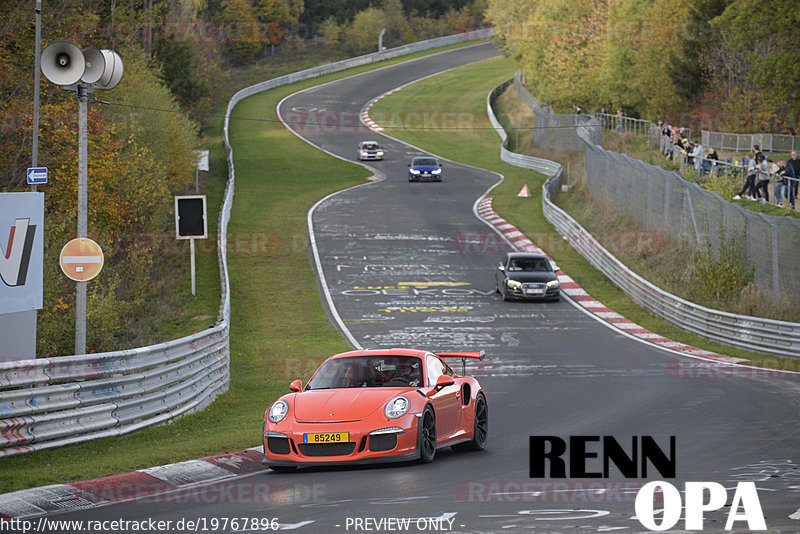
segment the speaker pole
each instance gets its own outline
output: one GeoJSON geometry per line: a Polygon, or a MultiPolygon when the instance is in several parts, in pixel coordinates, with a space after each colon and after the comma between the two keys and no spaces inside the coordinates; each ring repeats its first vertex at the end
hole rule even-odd
{"type": "MultiPolygon", "coordinates": [[[[88,94],[90,85],[78,82],[76,90],[79,106],[78,193],[77,237],[87,237],[88,201],[88,94]]],[[[81,355],[86,353],[86,347],[87,281],[76,282],[76,319],[75,342],[75,355],[81,355]]]]}

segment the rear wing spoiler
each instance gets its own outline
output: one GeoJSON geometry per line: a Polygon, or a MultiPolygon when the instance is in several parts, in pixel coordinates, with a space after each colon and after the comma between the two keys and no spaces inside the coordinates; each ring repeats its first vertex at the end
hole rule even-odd
{"type": "Polygon", "coordinates": [[[466,359],[474,359],[482,361],[485,357],[485,352],[486,351],[482,350],[478,352],[447,352],[435,353],[437,357],[446,358],[460,358],[462,362],[462,375],[464,375],[466,371],[466,359]]]}

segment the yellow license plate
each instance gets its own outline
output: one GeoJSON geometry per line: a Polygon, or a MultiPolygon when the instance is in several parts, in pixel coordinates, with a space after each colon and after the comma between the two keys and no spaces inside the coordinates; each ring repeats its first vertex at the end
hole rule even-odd
{"type": "Polygon", "coordinates": [[[344,443],[349,441],[349,432],[328,432],[326,433],[310,433],[304,434],[304,443],[344,443]]]}

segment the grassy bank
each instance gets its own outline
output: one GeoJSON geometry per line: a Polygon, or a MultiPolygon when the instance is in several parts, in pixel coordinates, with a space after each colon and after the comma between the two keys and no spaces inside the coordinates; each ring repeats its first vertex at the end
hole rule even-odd
{"type": "MultiPolygon", "coordinates": [[[[387,125],[387,133],[442,156],[502,173],[506,178],[491,194],[495,211],[515,225],[554,259],[558,265],[592,295],[614,310],[642,326],[671,339],[709,350],[744,358],[769,367],[794,368],[779,359],[752,353],[712,342],[684,331],[651,315],[636,304],[600,272],[595,269],[578,253],[567,244],[544,217],[541,208],[541,186],[545,178],[533,172],[513,167],[501,161],[499,155],[499,138],[493,131],[473,130],[454,132],[405,130],[387,125]],[[527,184],[533,196],[529,198],[520,198],[515,195],[527,184]]],[[[513,76],[514,64],[510,59],[498,58],[459,68],[413,85],[381,100],[373,109],[372,117],[389,117],[411,111],[441,110],[475,115],[472,127],[482,128],[488,121],[480,117],[485,116],[485,99],[490,90],[513,76]]],[[[530,132],[533,117],[511,88],[499,101],[495,112],[511,134],[512,148],[538,156],[570,164],[571,181],[578,181],[583,171],[582,157],[533,147],[530,132]]]]}
{"type": "MultiPolygon", "coordinates": [[[[363,167],[334,158],[312,147],[283,128],[275,117],[275,106],[282,98],[301,89],[368,70],[442,51],[437,49],[283,87],[251,97],[235,108],[229,132],[235,153],[236,189],[232,217],[228,232],[232,303],[231,340],[231,382],[229,391],[202,412],[186,416],[169,425],[146,429],[130,435],[0,459],[0,492],[50,484],[84,480],[168,463],[239,450],[259,445],[264,410],[273,399],[287,390],[289,380],[300,377],[306,378],[320,360],[349,347],[327,320],[317,290],[317,283],[309,263],[305,220],[308,209],[319,199],[332,192],[363,182],[369,174],[363,167]]],[[[174,330],[198,331],[216,319],[219,291],[215,250],[198,253],[203,279],[198,278],[198,295],[209,295],[203,309],[185,308],[186,320],[175,320],[174,330]],[[191,320],[201,323],[196,329],[191,320]]],[[[221,118],[209,139],[212,171],[203,183],[211,205],[218,209],[227,176],[221,145],[221,118]]],[[[209,231],[216,231],[216,215],[209,216],[209,231]]],[[[201,244],[212,249],[213,239],[201,244]]]]}

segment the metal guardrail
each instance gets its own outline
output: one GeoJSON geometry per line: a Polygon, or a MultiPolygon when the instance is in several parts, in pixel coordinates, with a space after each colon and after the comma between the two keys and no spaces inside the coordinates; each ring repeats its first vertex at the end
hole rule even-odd
{"type": "Polygon", "coordinates": [[[536,171],[547,176],[551,176],[562,171],[562,166],[556,162],[517,153],[508,150],[508,136],[505,130],[496,117],[492,108],[492,102],[514,81],[510,80],[495,88],[487,97],[487,114],[494,130],[501,138],[501,159],[511,165],[536,171]]]}
{"type": "MultiPolygon", "coordinates": [[[[552,162],[553,167],[550,173],[538,170],[549,176],[542,188],[542,207],[544,215],[564,238],[596,268],[602,272],[635,301],[639,305],[655,315],[686,330],[716,341],[755,352],[794,357],[800,356],[800,324],[748,316],[741,316],[700,306],[660,289],[632,271],[606,249],[585,229],[568,214],[553,203],[550,196],[560,191],[563,173],[559,164],[552,162]]],[[[487,99],[487,111],[492,123],[505,145],[507,137],[501,126],[494,116],[491,104],[506,86],[493,90],[487,99]]],[[[506,162],[526,168],[541,167],[540,159],[519,154],[502,158],[506,162]]],[[[589,152],[605,150],[591,142],[594,132],[592,128],[576,128],[575,135],[583,141],[589,158],[589,152]]],[[[537,102],[529,93],[521,96],[524,102],[537,102]]],[[[521,84],[516,84],[518,90],[527,91],[521,84]]]]}
{"type": "Polygon", "coordinates": [[[601,122],[603,129],[616,131],[620,133],[631,133],[637,135],[648,135],[650,131],[650,127],[654,126],[652,122],[647,120],[632,118],[624,115],[603,113],[595,113],[594,116],[601,122]]]}
{"type": "Polygon", "coordinates": [[[755,144],[758,144],[763,152],[789,152],[800,149],[800,135],[791,135],[760,133],[750,134],[741,134],[714,132],[701,130],[701,143],[705,146],[711,146],[716,149],[740,152],[750,152],[755,144]]]}
{"type": "Polygon", "coordinates": [[[218,253],[221,284],[221,299],[217,323],[214,327],[183,338],[151,346],[121,351],[0,363],[0,456],[8,456],[82,442],[103,437],[122,435],[142,428],[167,422],[181,416],[204,408],[228,389],[230,377],[229,350],[230,295],[227,259],[227,229],[233,201],[235,178],[233,151],[228,136],[231,113],[236,104],[247,97],[272,88],[346,69],[433,48],[491,37],[491,28],[433,39],[305,70],[263,82],[237,92],[229,101],[224,122],[224,142],[228,167],[228,179],[219,218],[218,253]]]}

